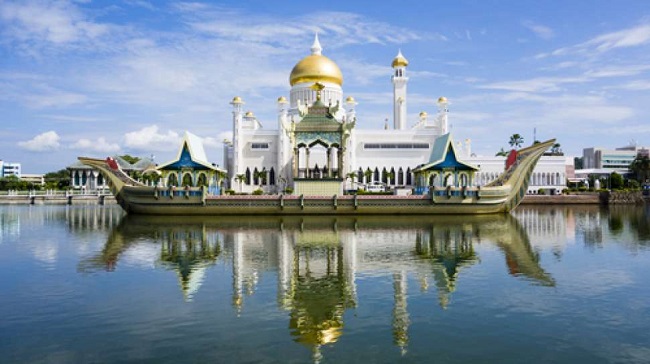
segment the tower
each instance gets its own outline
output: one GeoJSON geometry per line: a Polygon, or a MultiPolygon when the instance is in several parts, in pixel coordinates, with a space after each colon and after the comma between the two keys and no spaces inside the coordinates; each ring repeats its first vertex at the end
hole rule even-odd
{"type": "Polygon", "coordinates": [[[444,135],[444,134],[448,133],[448,105],[449,103],[447,98],[443,96],[440,96],[437,102],[438,106],[438,126],[440,131],[440,135],[444,135]]]}
{"type": "Polygon", "coordinates": [[[406,68],[408,65],[408,61],[402,54],[400,50],[392,62],[393,74],[392,79],[394,95],[393,99],[394,107],[394,129],[401,130],[405,130],[407,122],[407,113],[406,90],[408,79],[406,76],[406,68]]]}
{"type": "Polygon", "coordinates": [[[242,166],[242,162],[240,146],[241,140],[240,142],[243,113],[243,101],[240,96],[235,96],[231,102],[233,109],[233,139],[232,144],[233,151],[232,170],[229,174],[230,182],[230,186],[235,186],[237,181],[235,179],[237,175],[243,173],[242,166]]]}

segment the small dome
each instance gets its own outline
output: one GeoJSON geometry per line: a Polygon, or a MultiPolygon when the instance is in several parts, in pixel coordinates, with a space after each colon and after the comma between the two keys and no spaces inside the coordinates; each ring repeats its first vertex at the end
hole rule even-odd
{"type": "Polygon", "coordinates": [[[419,115],[420,117],[424,117],[428,116],[428,113],[424,111],[420,112],[419,115]]]}
{"type": "Polygon", "coordinates": [[[245,113],[245,117],[254,117],[254,113],[252,111],[248,111],[245,113]]]}
{"type": "Polygon", "coordinates": [[[355,100],[352,96],[348,96],[346,99],[346,103],[354,103],[355,101],[355,100]]]}
{"type": "Polygon", "coordinates": [[[287,103],[287,99],[283,96],[280,96],[277,100],[278,103],[287,103]]]}
{"type": "Polygon", "coordinates": [[[404,67],[408,66],[409,63],[407,59],[402,55],[401,50],[399,50],[397,55],[393,60],[391,65],[393,68],[400,67],[404,67]]]}
{"type": "Polygon", "coordinates": [[[448,101],[448,99],[446,97],[442,96],[440,98],[439,96],[438,103],[447,103],[448,101]]]}
{"type": "Polygon", "coordinates": [[[240,96],[235,96],[231,102],[233,104],[242,104],[243,102],[243,101],[240,96]]]}

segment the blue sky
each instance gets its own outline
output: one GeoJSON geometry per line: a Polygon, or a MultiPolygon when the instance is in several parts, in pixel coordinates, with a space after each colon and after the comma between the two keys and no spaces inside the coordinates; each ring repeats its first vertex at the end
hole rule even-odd
{"type": "Polygon", "coordinates": [[[0,10],[0,160],[23,163],[23,173],[41,173],[59,169],[74,162],[77,155],[103,156],[127,153],[140,156],[154,154],[160,163],[174,156],[184,129],[204,137],[209,159],[222,165],[221,142],[231,129],[230,99],[238,94],[268,129],[276,129],[276,98],[289,93],[288,75],[295,64],[308,53],[315,32],[319,33],[324,55],[334,60],[344,73],[344,94],[356,97],[358,128],[381,128],[392,115],[390,65],[399,48],[409,60],[408,109],[411,124],[422,110],[434,113],[438,96],[450,99],[450,123],[456,139],[472,139],[474,153],[490,156],[504,146],[512,133],[522,134],[527,144],[533,141],[534,128],[540,140],[556,137],[568,155],[581,155],[582,148],[591,146],[618,147],[634,141],[646,146],[650,144],[650,7],[646,1],[421,1],[375,2],[327,1],[325,6],[309,2],[192,2],[128,0],[118,1],[18,1],[2,0],[0,10]]]}

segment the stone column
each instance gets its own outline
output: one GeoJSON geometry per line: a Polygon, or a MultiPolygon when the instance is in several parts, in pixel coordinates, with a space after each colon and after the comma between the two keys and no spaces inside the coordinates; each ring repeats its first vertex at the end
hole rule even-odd
{"type": "Polygon", "coordinates": [[[299,148],[295,147],[294,147],[293,170],[293,176],[294,178],[298,178],[299,177],[298,172],[299,174],[299,148]]]}
{"type": "Polygon", "coordinates": [[[332,167],[333,169],[332,162],[332,157],[331,159],[332,151],[332,147],[328,147],[327,150],[327,167],[328,171],[327,173],[327,177],[330,178],[332,177],[332,167]]]}
{"type": "Polygon", "coordinates": [[[338,173],[338,178],[342,178],[344,171],[344,161],[345,147],[340,147],[337,152],[338,156],[338,167],[337,165],[338,173]]]}
{"type": "Polygon", "coordinates": [[[305,150],[306,161],[306,165],[305,178],[310,178],[310,169],[309,164],[310,160],[309,155],[310,157],[310,151],[309,147],[306,147],[305,150]]]}

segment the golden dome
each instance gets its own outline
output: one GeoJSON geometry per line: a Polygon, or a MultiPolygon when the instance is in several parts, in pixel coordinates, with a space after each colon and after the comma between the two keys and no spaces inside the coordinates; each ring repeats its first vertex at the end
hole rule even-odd
{"type": "Polygon", "coordinates": [[[409,63],[407,59],[402,55],[401,50],[399,50],[397,55],[393,60],[391,65],[393,68],[400,67],[404,67],[408,66],[409,63]]]}
{"type": "Polygon", "coordinates": [[[438,103],[447,103],[448,101],[448,99],[446,97],[442,96],[440,98],[439,96],[438,103]]]}
{"type": "Polygon", "coordinates": [[[278,103],[287,103],[287,99],[283,96],[280,96],[277,100],[278,103]]]}
{"type": "Polygon", "coordinates": [[[245,117],[254,117],[254,115],[252,111],[248,111],[245,113],[245,117]]]}
{"type": "Polygon", "coordinates": [[[428,113],[424,111],[420,112],[419,115],[420,117],[424,117],[428,116],[428,113]]]}
{"type": "Polygon", "coordinates": [[[299,61],[294,67],[290,75],[290,85],[292,86],[298,83],[329,82],[342,86],[343,80],[342,74],[337,64],[325,56],[317,54],[312,54],[299,61]]]}
{"type": "Polygon", "coordinates": [[[348,96],[346,99],[346,103],[354,103],[356,101],[352,96],[348,96]]]}
{"type": "Polygon", "coordinates": [[[231,102],[233,104],[242,104],[243,102],[243,101],[240,96],[235,96],[231,102]]]}

